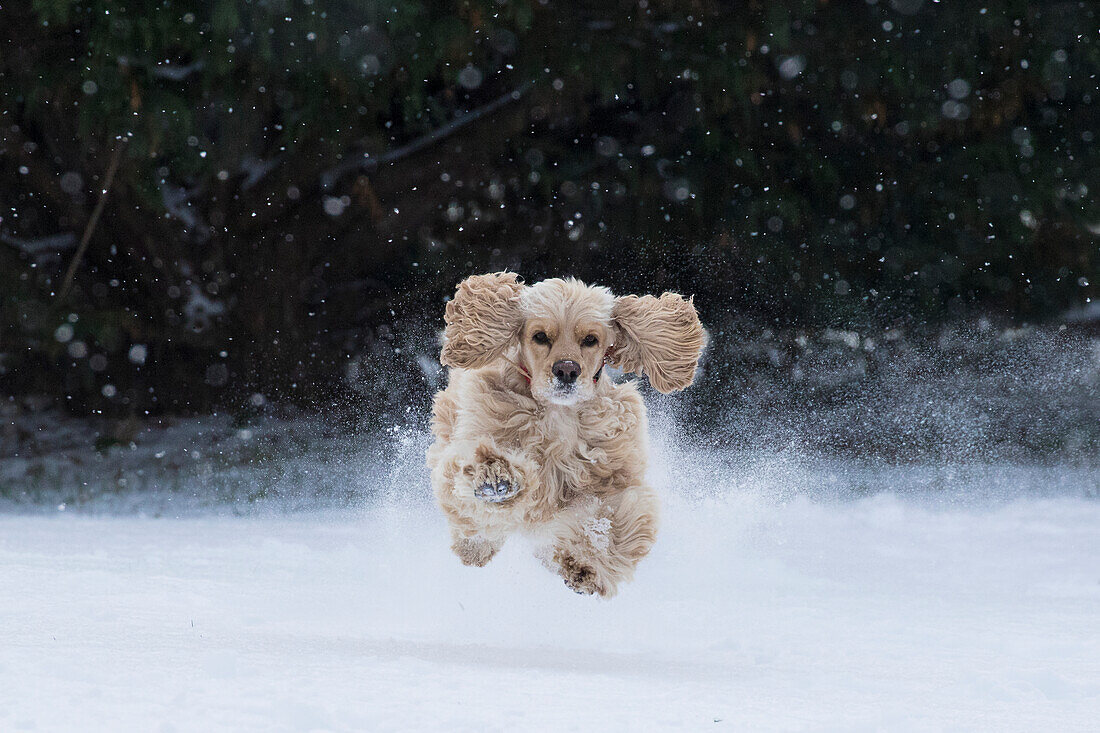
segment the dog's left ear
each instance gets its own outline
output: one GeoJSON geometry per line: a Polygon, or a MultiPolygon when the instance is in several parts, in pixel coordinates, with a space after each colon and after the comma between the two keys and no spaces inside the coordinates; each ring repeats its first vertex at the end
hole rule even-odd
{"type": "Polygon", "coordinates": [[[624,296],[616,299],[612,313],[612,318],[616,335],[611,361],[623,371],[645,374],[654,388],[663,393],[668,393],[686,388],[693,382],[695,371],[706,340],[706,333],[699,319],[692,300],[667,291],[658,298],[653,296],[624,296]]]}
{"type": "Polygon", "coordinates": [[[510,272],[470,276],[458,285],[455,296],[446,306],[444,341],[440,359],[445,366],[473,369],[485,366],[497,359],[518,336],[524,322],[518,296],[525,287],[517,274],[510,272]]]}

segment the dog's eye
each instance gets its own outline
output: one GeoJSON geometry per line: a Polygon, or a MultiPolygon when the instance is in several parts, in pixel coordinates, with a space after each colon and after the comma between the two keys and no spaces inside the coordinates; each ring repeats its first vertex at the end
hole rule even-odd
{"type": "Polygon", "coordinates": [[[532,338],[536,343],[543,344],[547,344],[551,341],[545,332],[539,331],[534,334],[532,338]]]}
{"type": "Polygon", "coordinates": [[[582,340],[581,345],[585,347],[590,347],[594,346],[598,344],[598,339],[595,335],[589,334],[582,340]]]}

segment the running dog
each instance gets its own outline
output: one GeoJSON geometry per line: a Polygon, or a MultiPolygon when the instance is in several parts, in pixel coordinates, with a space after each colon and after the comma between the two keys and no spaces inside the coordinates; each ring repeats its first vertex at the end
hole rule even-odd
{"type": "Polygon", "coordinates": [[[658,528],[659,500],[646,481],[647,425],[644,404],[635,382],[616,383],[604,373],[604,365],[647,376],[652,387],[665,394],[690,386],[707,337],[691,300],[676,294],[614,297],[608,289],[572,279],[549,279],[527,287],[514,272],[469,276],[446,307],[442,364],[449,367],[449,385],[434,398],[432,428],[435,441],[427,453],[434,493],[449,522],[455,554],[468,566],[485,566],[512,533],[522,532],[539,538],[546,548],[539,555],[575,592],[612,597],[653,545],[658,528]]]}

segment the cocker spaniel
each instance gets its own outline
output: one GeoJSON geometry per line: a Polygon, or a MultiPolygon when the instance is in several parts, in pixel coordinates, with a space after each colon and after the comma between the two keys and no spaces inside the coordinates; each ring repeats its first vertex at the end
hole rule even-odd
{"type": "Polygon", "coordinates": [[[455,296],[447,305],[441,362],[450,368],[448,386],[434,399],[432,429],[435,440],[428,453],[434,493],[449,522],[455,554],[468,566],[485,566],[514,531],[534,535],[546,548],[541,557],[576,592],[612,597],[653,545],[657,533],[659,506],[655,492],[645,481],[647,439],[645,406],[634,382],[616,384],[602,373],[605,364],[647,376],[652,386],[665,394],[691,385],[706,336],[691,300],[676,294],[614,297],[607,288],[587,285],[575,279],[549,279],[527,287],[514,272],[471,276],[459,285],[455,296]]]}

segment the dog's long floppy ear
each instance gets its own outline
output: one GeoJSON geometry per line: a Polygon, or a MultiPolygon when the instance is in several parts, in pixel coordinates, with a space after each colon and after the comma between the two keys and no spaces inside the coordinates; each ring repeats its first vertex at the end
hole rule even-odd
{"type": "Polygon", "coordinates": [[[446,305],[444,340],[440,362],[447,366],[472,369],[482,367],[497,359],[518,336],[523,323],[519,295],[525,286],[515,273],[500,272],[491,274],[471,276],[459,284],[455,297],[446,305]]]}
{"type": "Polygon", "coordinates": [[[664,394],[683,389],[692,383],[699,358],[706,341],[706,334],[699,319],[692,300],[668,291],[658,298],[650,295],[618,297],[611,313],[617,336],[611,358],[614,364],[624,371],[647,375],[652,386],[664,394]]]}

